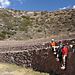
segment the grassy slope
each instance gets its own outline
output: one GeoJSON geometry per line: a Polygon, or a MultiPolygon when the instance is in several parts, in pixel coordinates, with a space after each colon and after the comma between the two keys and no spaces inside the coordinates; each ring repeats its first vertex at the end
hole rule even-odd
{"type": "Polygon", "coordinates": [[[33,71],[32,69],[28,69],[17,66],[13,64],[10,64],[0,63],[0,75],[49,75],[46,73],[42,73],[33,71]]]}

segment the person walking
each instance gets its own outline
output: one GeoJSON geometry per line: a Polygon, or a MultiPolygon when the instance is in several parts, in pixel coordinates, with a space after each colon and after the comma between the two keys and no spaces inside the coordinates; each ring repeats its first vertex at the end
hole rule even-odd
{"type": "Polygon", "coordinates": [[[57,44],[54,39],[52,39],[50,44],[51,48],[51,49],[56,56],[56,49],[58,48],[57,44]]]}
{"type": "Polygon", "coordinates": [[[65,69],[66,67],[67,58],[69,49],[68,49],[67,45],[63,45],[65,46],[62,48],[62,59],[63,61],[61,69],[65,69]]]}
{"type": "Polygon", "coordinates": [[[58,45],[59,46],[57,50],[57,55],[56,60],[60,62],[61,64],[62,62],[62,52],[63,44],[61,40],[60,42],[59,40],[58,45]]]}

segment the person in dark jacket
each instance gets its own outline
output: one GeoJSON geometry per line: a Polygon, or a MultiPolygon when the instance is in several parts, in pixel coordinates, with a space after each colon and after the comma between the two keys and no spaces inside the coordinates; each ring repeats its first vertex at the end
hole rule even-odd
{"type": "Polygon", "coordinates": [[[56,60],[60,62],[61,64],[62,62],[62,52],[63,44],[60,40],[58,43],[59,48],[58,46],[57,52],[57,56],[56,60]]]}

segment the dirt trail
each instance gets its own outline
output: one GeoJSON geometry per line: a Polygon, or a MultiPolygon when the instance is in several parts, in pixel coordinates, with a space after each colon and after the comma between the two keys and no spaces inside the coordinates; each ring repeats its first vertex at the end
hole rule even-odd
{"type": "Polygon", "coordinates": [[[35,41],[35,39],[24,41],[25,40],[20,41],[12,40],[8,40],[0,41],[0,47],[3,46],[14,46],[27,45],[32,45],[41,43],[46,42],[50,39],[48,38],[42,38],[40,39],[36,39],[35,41]]]}
{"type": "Polygon", "coordinates": [[[15,46],[13,47],[18,46],[27,46],[40,44],[46,43],[51,41],[52,38],[56,39],[55,40],[68,39],[73,39],[75,37],[72,38],[71,36],[70,38],[66,37],[62,38],[58,38],[58,36],[54,37],[48,38],[50,37],[37,39],[26,40],[28,41],[24,40],[18,40],[20,41],[12,40],[6,40],[0,41],[0,47],[10,47],[8,46],[12,47],[15,46]]]}
{"type": "MultiPolygon", "coordinates": [[[[52,38],[46,37],[48,38],[35,39],[25,41],[23,40],[18,41],[14,40],[8,40],[0,41],[0,52],[12,51],[16,51],[14,50],[18,51],[31,49],[35,49],[39,48],[40,50],[41,45],[46,44],[44,43],[48,43],[52,40],[50,39],[53,38],[56,40],[61,40],[63,38],[58,38],[57,36],[55,37],[50,37],[52,38]]],[[[68,38],[69,37],[64,38],[67,40],[68,38]]],[[[68,39],[74,39],[72,37],[68,39]]]]}

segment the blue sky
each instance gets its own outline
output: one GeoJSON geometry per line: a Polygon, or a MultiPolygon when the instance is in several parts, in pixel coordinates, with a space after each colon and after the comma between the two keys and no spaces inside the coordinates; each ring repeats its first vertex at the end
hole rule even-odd
{"type": "Polygon", "coordinates": [[[18,10],[22,10],[35,11],[41,11],[39,10],[44,11],[52,11],[62,9],[70,8],[74,8],[75,10],[75,0],[0,0],[0,8],[9,8],[18,10]]]}

